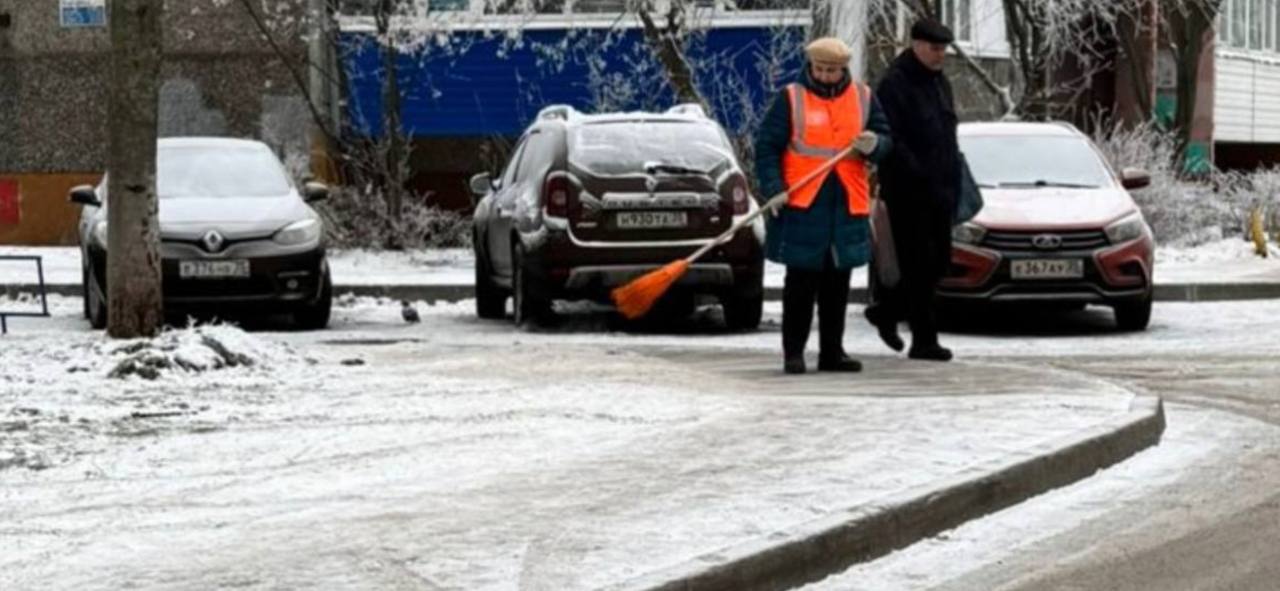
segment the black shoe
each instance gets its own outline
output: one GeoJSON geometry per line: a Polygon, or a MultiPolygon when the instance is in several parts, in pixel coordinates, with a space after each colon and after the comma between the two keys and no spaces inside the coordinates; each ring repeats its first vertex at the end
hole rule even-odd
{"type": "Polygon", "coordinates": [[[911,359],[923,360],[940,361],[944,362],[952,360],[953,356],[951,350],[936,344],[935,345],[918,347],[913,346],[908,355],[911,359]]]}
{"type": "Polygon", "coordinates": [[[897,323],[888,320],[881,317],[876,308],[872,307],[868,307],[863,314],[871,324],[876,327],[880,338],[888,347],[896,352],[901,352],[906,345],[898,333],[897,327],[897,323]]]}
{"type": "Polygon", "coordinates": [[[818,367],[818,371],[843,372],[859,372],[863,369],[861,362],[843,354],[838,357],[825,359],[820,357],[818,367]]]}
{"type": "Polygon", "coordinates": [[[803,357],[787,357],[784,362],[784,371],[788,374],[804,374],[806,371],[805,361],[803,357]]]}

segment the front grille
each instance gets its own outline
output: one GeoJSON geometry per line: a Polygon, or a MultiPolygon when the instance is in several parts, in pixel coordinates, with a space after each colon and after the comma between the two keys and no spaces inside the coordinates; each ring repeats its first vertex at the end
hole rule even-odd
{"type": "Polygon", "coordinates": [[[1109,245],[1108,240],[1104,231],[1085,231],[1047,232],[1025,232],[989,231],[982,241],[982,246],[999,251],[1034,252],[1075,251],[1093,250],[1109,245]],[[1043,236],[1053,236],[1060,240],[1060,245],[1055,247],[1041,247],[1036,245],[1036,239],[1043,236]]]}

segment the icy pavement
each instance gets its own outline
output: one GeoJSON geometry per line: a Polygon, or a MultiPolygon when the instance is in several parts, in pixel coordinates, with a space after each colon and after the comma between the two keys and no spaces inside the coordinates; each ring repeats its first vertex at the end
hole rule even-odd
{"type": "MultiPolygon", "coordinates": [[[[474,260],[470,249],[441,249],[406,252],[355,250],[332,250],[329,259],[335,283],[342,286],[398,285],[471,285],[474,279],[474,260]]],[[[1253,254],[1252,244],[1236,237],[1189,248],[1158,248],[1155,279],[1158,284],[1193,283],[1280,282],[1280,257],[1262,259],[1253,254]]],[[[0,246],[0,254],[37,255],[42,257],[47,283],[79,285],[80,281],[80,256],[76,247],[30,247],[0,246]]],[[[35,268],[32,263],[0,262],[0,283],[35,283],[35,268]]],[[[766,262],[765,286],[781,288],[785,275],[784,266],[766,262]]],[[[853,272],[852,287],[866,287],[867,273],[862,269],[853,272]]]]}
{"type": "MultiPolygon", "coordinates": [[[[54,297],[54,318],[16,320],[11,334],[0,341],[0,419],[6,427],[2,452],[25,459],[0,472],[0,589],[391,588],[416,585],[466,589],[584,589],[616,582],[953,474],[962,469],[1095,424],[1127,408],[1131,394],[1101,381],[1002,361],[992,363],[918,364],[887,356],[869,357],[867,374],[782,377],[777,370],[776,309],[765,332],[739,335],[695,327],[690,334],[616,333],[602,315],[582,311],[556,326],[530,331],[475,319],[470,303],[420,307],[424,322],[405,326],[394,302],[357,298],[340,299],[333,330],[310,333],[242,333],[224,328],[219,337],[263,362],[202,369],[176,364],[153,379],[108,377],[124,352],[83,327],[77,298],[54,297]]],[[[876,351],[863,324],[853,321],[850,350],[876,351]]],[[[1174,313],[1166,330],[1200,330],[1204,325],[1175,325],[1190,315],[1174,313]]],[[[163,342],[202,343],[190,328],[163,342]]],[[[994,350],[1026,350],[1026,344],[1010,343],[994,350]]]]}
{"type": "MultiPolygon", "coordinates": [[[[1280,455],[1280,429],[1265,422],[1217,410],[1175,404],[1166,406],[1168,425],[1161,443],[1091,478],[1048,493],[982,519],[976,520],[869,563],[862,564],[801,589],[805,591],[846,591],[860,589],[934,589],[1059,588],[1055,584],[1035,578],[1053,572],[1053,565],[1038,562],[1050,547],[1049,556],[1064,556],[1068,552],[1083,553],[1097,544],[1112,543],[1126,560],[1143,560],[1142,551],[1158,542],[1144,540],[1129,528],[1153,519],[1161,542],[1204,533],[1195,530],[1203,525],[1205,511],[1225,520],[1240,508],[1220,506],[1222,498],[1230,498],[1229,505],[1240,505],[1241,482],[1269,475],[1246,474],[1249,464],[1243,458],[1280,455]],[[1229,495],[1213,489],[1226,481],[1237,484],[1229,495]],[[1191,518],[1186,504],[1196,501],[1198,514],[1191,518]],[[1018,573],[1034,573],[1023,579],[1018,573]]],[[[1161,588],[1157,582],[1111,581],[1118,588],[1161,588]]],[[[1252,496],[1274,496],[1274,487],[1252,496]]],[[[1164,565],[1154,563],[1145,567],[1164,571],[1164,565]]],[[[1077,555],[1061,562],[1077,561],[1077,555]]],[[[1237,588],[1224,582],[1221,588],[1237,588]]],[[[1259,544],[1275,543],[1258,539],[1259,544]]]]}

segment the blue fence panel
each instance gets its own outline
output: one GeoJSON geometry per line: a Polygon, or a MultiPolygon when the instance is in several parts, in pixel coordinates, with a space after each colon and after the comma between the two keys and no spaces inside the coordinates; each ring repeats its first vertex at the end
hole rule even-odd
{"type": "MultiPolygon", "coordinates": [[[[584,111],[662,110],[675,102],[664,72],[646,45],[640,29],[526,30],[517,36],[477,31],[452,34],[444,45],[428,41],[414,51],[400,53],[396,59],[402,98],[402,121],[407,133],[415,137],[518,135],[544,105],[566,103],[584,111]]],[[[691,38],[688,53],[700,91],[709,99],[715,116],[732,131],[741,131],[757,117],[777,87],[792,78],[799,66],[804,32],[799,26],[782,29],[737,27],[710,29],[691,38]]],[[[343,62],[349,80],[347,114],[356,134],[382,136],[382,59],[375,40],[367,33],[345,33],[343,62]]]]}

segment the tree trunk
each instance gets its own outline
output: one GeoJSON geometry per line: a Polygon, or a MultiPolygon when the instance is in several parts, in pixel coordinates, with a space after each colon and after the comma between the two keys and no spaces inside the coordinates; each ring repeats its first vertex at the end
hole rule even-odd
{"type": "Polygon", "coordinates": [[[156,166],[159,74],[162,50],[161,15],[164,0],[110,0],[111,75],[108,85],[108,253],[107,257],[108,333],[112,338],[134,338],[156,335],[163,321],[156,186],[156,166]]]}
{"type": "Polygon", "coordinates": [[[377,14],[376,25],[381,45],[383,68],[383,102],[384,142],[386,147],[384,164],[385,170],[385,193],[389,219],[397,223],[401,218],[404,184],[404,139],[401,118],[401,97],[398,82],[398,69],[397,64],[398,52],[390,31],[390,21],[395,12],[393,0],[381,0],[377,14]]]}
{"type": "Polygon", "coordinates": [[[684,29],[683,10],[680,0],[671,2],[665,28],[659,28],[649,14],[651,5],[648,1],[637,7],[637,14],[643,25],[646,40],[663,66],[678,102],[700,104],[710,114],[709,106],[696,87],[692,70],[684,54],[682,40],[685,33],[684,29]]]}
{"type": "Polygon", "coordinates": [[[1176,62],[1177,81],[1175,117],[1173,123],[1178,142],[1178,170],[1185,170],[1187,151],[1190,146],[1198,93],[1199,72],[1202,56],[1213,33],[1213,26],[1222,0],[1189,0],[1183,4],[1170,7],[1166,16],[1176,62]]]}

